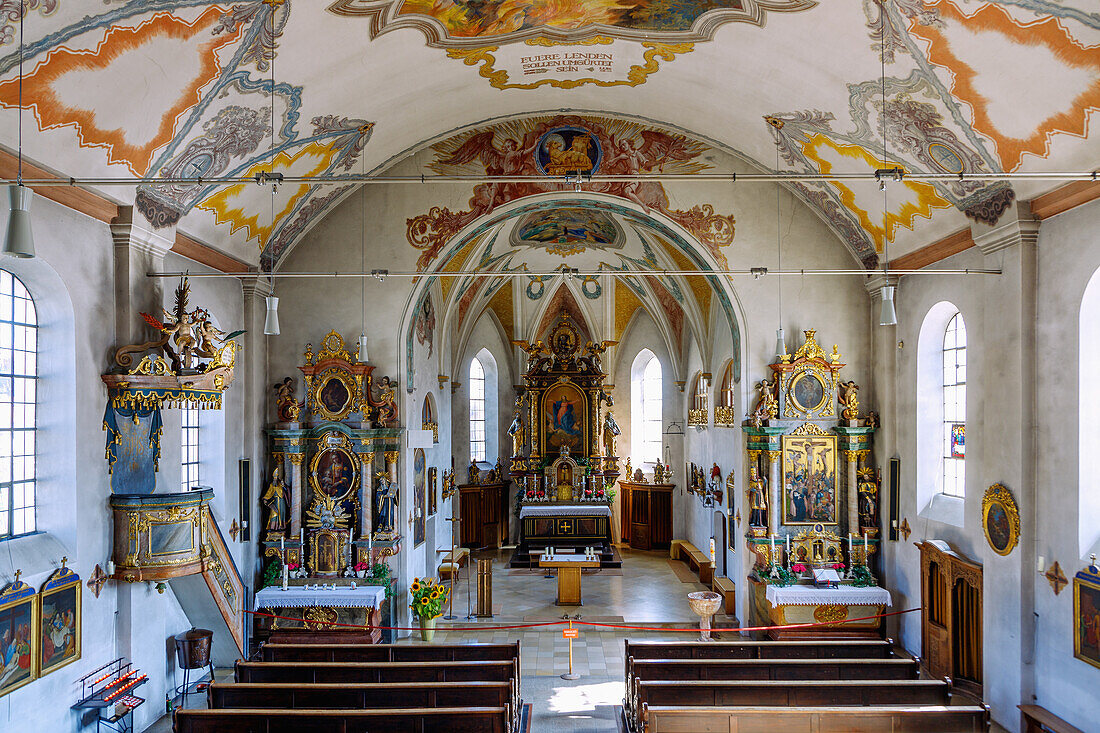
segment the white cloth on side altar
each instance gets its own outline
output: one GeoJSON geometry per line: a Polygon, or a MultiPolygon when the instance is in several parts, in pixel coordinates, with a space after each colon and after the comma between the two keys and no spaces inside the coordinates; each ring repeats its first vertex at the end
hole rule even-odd
{"type": "Polygon", "coordinates": [[[520,512],[520,520],[529,517],[564,516],[598,516],[611,517],[611,510],[606,504],[598,503],[577,503],[575,504],[561,504],[527,505],[522,506],[520,512]]]}
{"type": "Polygon", "coordinates": [[[829,604],[855,606],[891,606],[892,602],[889,591],[880,587],[867,587],[841,586],[837,588],[821,588],[810,586],[798,586],[779,587],[768,584],[765,593],[766,598],[773,607],[783,605],[816,606],[829,604]]]}
{"type": "Polygon", "coordinates": [[[341,607],[348,608],[377,608],[385,598],[385,588],[381,586],[360,586],[353,589],[349,586],[340,586],[333,590],[307,589],[301,586],[293,586],[284,591],[278,586],[271,586],[256,592],[254,600],[254,610],[265,608],[341,607]]]}

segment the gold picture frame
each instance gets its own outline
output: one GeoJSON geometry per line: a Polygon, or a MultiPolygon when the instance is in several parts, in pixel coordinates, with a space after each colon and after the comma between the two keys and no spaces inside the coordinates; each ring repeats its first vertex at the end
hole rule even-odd
{"type": "Polygon", "coordinates": [[[81,658],[82,596],[81,580],[77,574],[63,565],[47,579],[40,592],[40,622],[39,678],[44,676],[81,658]]]}
{"type": "Polygon", "coordinates": [[[328,433],[319,440],[319,448],[310,461],[309,477],[310,487],[315,495],[322,494],[340,502],[350,499],[355,503],[360,477],[361,460],[351,449],[350,441],[344,436],[338,433],[328,433]]]}
{"type": "Polygon", "coordinates": [[[781,438],[782,456],[782,524],[790,526],[805,525],[837,525],[839,520],[839,496],[840,490],[837,454],[837,436],[827,433],[811,423],[807,423],[781,438]]]}
{"type": "Polygon", "coordinates": [[[1018,507],[1010,491],[1003,484],[995,483],[986,490],[982,500],[982,529],[990,546],[998,555],[1008,556],[1019,541],[1021,529],[1018,507]]]}
{"type": "Polygon", "coordinates": [[[1074,656],[1079,659],[1095,667],[1100,668],[1100,569],[1096,565],[1096,559],[1093,555],[1091,564],[1085,569],[1077,573],[1074,578],[1073,606],[1074,620],[1074,656]]]}
{"type": "Polygon", "coordinates": [[[342,421],[359,407],[360,397],[354,377],[339,369],[328,369],[313,380],[310,398],[315,411],[328,421],[342,421]]]}
{"type": "Polygon", "coordinates": [[[545,456],[557,455],[563,447],[567,447],[573,456],[586,456],[589,443],[588,405],[585,393],[575,384],[570,381],[562,381],[552,385],[543,393],[540,406],[543,424],[540,430],[540,453],[545,456]]]}
{"type": "Polygon", "coordinates": [[[0,664],[6,658],[8,649],[14,644],[14,655],[8,665],[0,667],[0,698],[5,695],[37,679],[39,675],[40,617],[40,596],[27,584],[18,579],[18,572],[15,580],[0,592],[0,646],[5,652],[4,657],[0,657],[0,664]]]}
{"type": "Polygon", "coordinates": [[[807,369],[798,373],[792,378],[788,390],[790,401],[794,408],[805,415],[809,415],[820,410],[831,397],[829,386],[817,371],[812,369],[807,369]],[[810,399],[804,403],[803,398],[811,396],[803,387],[804,383],[809,384],[811,379],[815,383],[819,395],[816,400],[810,399]],[[815,402],[809,405],[808,402],[815,402]]]}

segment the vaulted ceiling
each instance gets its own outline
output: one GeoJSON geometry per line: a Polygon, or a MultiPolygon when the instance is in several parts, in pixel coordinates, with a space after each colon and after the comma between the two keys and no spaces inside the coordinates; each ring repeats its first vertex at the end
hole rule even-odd
{"type": "MultiPolygon", "coordinates": [[[[381,172],[415,151],[501,121],[567,110],[580,121],[597,116],[617,145],[602,162],[631,172],[720,171],[707,166],[700,145],[730,151],[764,171],[867,172],[882,167],[883,66],[885,70],[887,160],[910,171],[963,173],[1086,170],[1100,166],[1100,147],[1088,141],[1090,115],[1100,104],[1100,16],[1091,0],[837,0],[263,0],[218,3],[200,0],[0,0],[0,141],[15,148],[21,11],[24,37],[24,154],[68,177],[249,175],[267,168],[298,174],[381,172]],[[629,120],[632,126],[611,128],[609,119],[629,120]]],[[[793,184],[860,262],[873,267],[889,232],[892,258],[975,221],[995,221],[1014,197],[1028,199],[1057,184],[1048,182],[906,181],[889,186],[885,227],[882,195],[872,181],[793,184]]],[[[249,263],[284,251],[351,190],[352,184],[284,185],[273,198],[262,186],[159,185],[104,189],[107,195],[138,206],[158,227],[172,225],[249,263]]],[[[522,172],[538,150],[508,149],[503,133],[482,139],[456,166],[480,162],[483,172],[522,172]]],[[[423,171],[439,172],[439,155],[423,171]]]]}

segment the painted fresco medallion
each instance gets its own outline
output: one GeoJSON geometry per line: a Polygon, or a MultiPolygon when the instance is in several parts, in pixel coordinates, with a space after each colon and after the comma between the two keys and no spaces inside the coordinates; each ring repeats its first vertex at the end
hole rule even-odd
{"type": "Polygon", "coordinates": [[[581,253],[588,248],[604,249],[622,247],[622,238],[620,232],[613,220],[604,213],[587,208],[563,207],[544,211],[533,212],[524,217],[513,230],[513,243],[519,245],[542,246],[552,254],[563,256],[581,253]]]}
{"type": "Polygon", "coordinates": [[[539,140],[535,154],[536,167],[543,175],[560,176],[580,174],[591,175],[597,172],[602,155],[602,149],[596,136],[586,129],[577,127],[556,127],[545,132],[539,140]]]}

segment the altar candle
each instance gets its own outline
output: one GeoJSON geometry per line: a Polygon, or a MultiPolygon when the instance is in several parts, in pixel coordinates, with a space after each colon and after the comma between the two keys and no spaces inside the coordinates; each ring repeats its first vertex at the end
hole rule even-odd
{"type": "Polygon", "coordinates": [[[289,575],[288,565],[284,562],[282,566],[282,590],[285,591],[288,589],[288,573],[289,575]]]}
{"type": "Polygon", "coordinates": [[[854,556],[853,553],[853,545],[852,534],[850,531],[848,534],[848,548],[849,562],[851,562],[854,556]]]}
{"type": "Polygon", "coordinates": [[[790,536],[788,533],[785,537],[786,543],[785,541],[785,546],[787,557],[788,564],[790,560],[790,536]]]}
{"type": "Polygon", "coordinates": [[[864,553],[863,564],[866,565],[868,560],[868,536],[866,530],[863,534],[864,553]]]}
{"type": "Polygon", "coordinates": [[[776,564],[775,542],[778,535],[772,534],[770,538],[770,556],[771,564],[776,564]]]}
{"type": "Polygon", "coordinates": [[[712,565],[715,563],[715,540],[712,536],[710,539],[709,553],[710,561],[712,565]]]}

